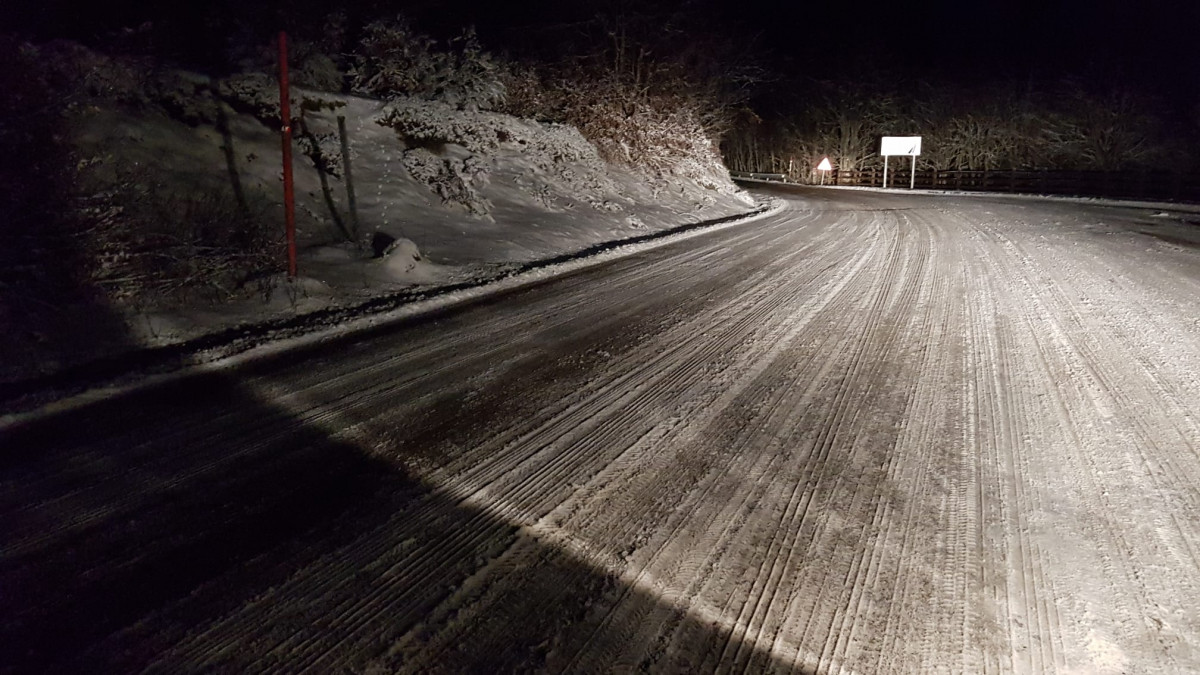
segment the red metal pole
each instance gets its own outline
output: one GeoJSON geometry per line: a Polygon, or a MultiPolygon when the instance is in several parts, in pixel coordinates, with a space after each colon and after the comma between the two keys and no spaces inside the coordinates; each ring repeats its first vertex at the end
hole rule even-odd
{"type": "Polygon", "coordinates": [[[279,68],[280,104],[282,127],[282,147],[286,233],[288,260],[288,277],[293,280],[297,275],[294,197],[290,117],[290,105],[288,81],[287,32],[281,31],[279,35],[279,68]]]}

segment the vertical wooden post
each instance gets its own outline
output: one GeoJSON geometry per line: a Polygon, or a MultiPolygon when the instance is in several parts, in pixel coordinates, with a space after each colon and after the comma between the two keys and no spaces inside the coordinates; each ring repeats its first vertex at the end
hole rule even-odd
{"type": "Polygon", "coordinates": [[[288,75],[287,40],[286,32],[281,31],[279,35],[279,71],[282,148],[285,220],[289,279],[294,279],[297,274],[294,196],[293,172],[288,75]]]}
{"type": "Polygon", "coordinates": [[[337,120],[342,151],[344,177],[346,186],[348,206],[350,215],[350,228],[356,244],[361,244],[360,237],[355,191],[352,177],[351,160],[345,116],[338,116],[337,120]]]}
{"type": "Polygon", "coordinates": [[[910,190],[915,189],[915,177],[916,171],[915,169],[916,155],[912,155],[911,169],[910,182],[910,190]]]}
{"type": "Polygon", "coordinates": [[[887,181],[888,167],[889,155],[884,155],[885,161],[883,172],[882,188],[887,189],[887,181]]]}

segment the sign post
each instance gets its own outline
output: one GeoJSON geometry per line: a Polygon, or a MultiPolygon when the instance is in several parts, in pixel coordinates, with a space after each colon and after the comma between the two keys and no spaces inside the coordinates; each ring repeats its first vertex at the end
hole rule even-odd
{"type": "Polygon", "coordinates": [[[885,160],[883,187],[887,188],[888,157],[893,156],[912,156],[910,182],[910,189],[915,188],[915,160],[921,153],[921,145],[922,137],[889,137],[882,137],[880,154],[884,156],[885,160]]]}
{"type": "Polygon", "coordinates": [[[281,31],[279,35],[279,70],[281,126],[284,193],[285,227],[288,262],[288,279],[294,279],[297,275],[294,196],[290,117],[290,107],[288,79],[287,39],[286,32],[281,31]]]}

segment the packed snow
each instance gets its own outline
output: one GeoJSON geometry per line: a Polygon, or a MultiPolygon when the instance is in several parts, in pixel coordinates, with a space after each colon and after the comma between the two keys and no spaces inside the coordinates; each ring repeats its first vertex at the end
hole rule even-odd
{"type": "Polygon", "coordinates": [[[1014,673],[1188,673],[1199,669],[1200,490],[1200,230],[1189,212],[1046,201],[805,189],[762,195],[784,201],[782,210],[458,305],[88,404],[0,426],[6,468],[0,475],[0,586],[7,590],[0,667],[15,671],[611,672],[1014,673]]]}

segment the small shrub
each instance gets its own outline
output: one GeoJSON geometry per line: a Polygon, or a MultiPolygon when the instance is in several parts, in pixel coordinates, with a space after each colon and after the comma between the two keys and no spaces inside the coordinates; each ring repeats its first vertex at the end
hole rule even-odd
{"type": "Polygon", "coordinates": [[[144,102],[152,69],[145,61],[129,58],[117,58],[106,56],[77,43],[63,40],[57,40],[39,46],[23,45],[29,55],[37,61],[37,68],[49,86],[58,92],[73,95],[82,95],[124,102],[144,102]]]}
{"type": "MultiPolygon", "coordinates": [[[[581,192],[610,190],[614,187],[607,175],[606,166],[596,147],[575,128],[570,125],[527,122],[499,113],[457,110],[446,104],[410,99],[400,99],[389,105],[375,123],[394,129],[412,153],[419,148],[425,152],[412,155],[410,172],[420,180],[433,185],[421,177],[434,171],[431,156],[442,162],[440,156],[450,144],[460,146],[476,157],[460,163],[450,162],[450,172],[467,177],[465,185],[482,185],[488,176],[489,166],[478,158],[494,156],[502,144],[519,149],[524,159],[545,172],[557,175],[559,179],[581,192]]],[[[466,200],[451,196],[449,202],[461,203],[474,213],[487,212],[486,202],[466,200]]],[[[431,188],[441,196],[464,194],[456,187],[447,189],[431,188]]]]}
{"type": "MultiPolygon", "coordinates": [[[[294,85],[317,91],[341,93],[346,89],[347,79],[342,56],[346,27],[346,15],[342,12],[334,12],[324,17],[323,35],[313,35],[306,30],[299,35],[288,35],[289,82],[294,85]]],[[[273,34],[269,37],[261,34],[245,25],[239,25],[231,31],[226,57],[234,72],[244,75],[255,74],[267,76],[273,82],[277,82],[279,70],[277,37],[273,34]]]]}
{"type": "Polygon", "coordinates": [[[219,116],[219,102],[214,95],[212,83],[207,77],[179,71],[165,71],[154,74],[147,86],[147,93],[151,101],[173,118],[193,126],[201,124],[214,124],[219,116]]]}
{"type": "Polygon", "coordinates": [[[279,87],[275,79],[263,73],[245,73],[221,80],[217,86],[217,92],[220,98],[236,110],[253,116],[264,123],[278,125],[280,118],[280,102],[279,87]]]}
{"type": "Polygon", "coordinates": [[[673,80],[662,74],[659,86],[632,83],[596,67],[539,70],[528,64],[509,63],[503,71],[507,95],[503,108],[506,113],[545,121],[562,122],[576,127],[599,151],[605,161],[637,169],[651,177],[671,175],[692,179],[698,171],[707,176],[718,176],[724,169],[711,141],[713,135],[705,125],[705,101],[689,94],[678,79],[673,80]]]}
{"type": "Polygon", "coordinates": [[[446,104],[425,102],[411,99],[399,99],[387,107],[377,122],[382,126],[393,128],[409,146],[433,147],[451,143],[459,145],[474,153],[490,153],[498,147],[502,122],[492,117],[458,111],[446,104]]]}
{"type": "Polygon", "coordinates": [[[293,84],[315,90],[339,93],[344,90],[346,77],[333,58],[325,54],[319,53],[312,53],[297,65],[291,73],[290,79],[293,84]]]}
{"type": "Polygon", "coordinates": [[[480,195],[476,188],[486,183],[488,172],[486,164],[476,158],[472,157],[464,161],[455,159],[444,159],[424,148],[414,148],[405,152],[402,163],[413,178],[424,184],[442,199],[444,205],[459,205],[467,209],[472,215],[487,215],[490,211],[490,203],[480,195]]]}
{"type": "Polygon", "coordinates": [[[181,193],[133,172],[125,171],[116,185],[81,198],[77,210],[80,245],[87,253],[89,279],[112,299],[139,309],[174,307],[195,300],[218,302],[263,291],[253,283],[280,269],[280,235],[268,216],[269,205],[260,200],[240,204],[233,194],[222,190],[181,193]]]}
{"type": "Polygon", "coordinates": [[[403,16],[390,21],[377,21],[365,27],[363,37],[354,56],[354,66],[350,73],[351,88],[356,92],[385,99],[413,97],[430,101],[438,101],[462,110],[493,109],[504,99],[505,92],[499,65],[493,57],[482,49],[473,31],[468,31],[450,42],[447,49],[439,49],[435,40],[416,32],[403,16]]]}

